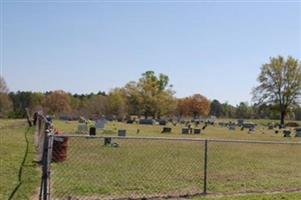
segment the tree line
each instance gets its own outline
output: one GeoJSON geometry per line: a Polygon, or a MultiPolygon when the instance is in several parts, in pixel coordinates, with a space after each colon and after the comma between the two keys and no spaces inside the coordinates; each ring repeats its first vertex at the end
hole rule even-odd
{"type": "Polygon", "coordinates": [[[22,118],[26,116],[25,107],[33,111],[43,110],[43,112],[57,117],[62,116],[84,116],[88,118],[97,118],[103,116],[118,119],[125,119],[131,116],[143,117],[148,118],[150,117],[158,119],[163,117],[168,118],[183,118],[187,117],[194,118],[211,116],[215,116],[219,118],[268,119],[279,119],[284,120],[284,116],[288,119],[301,120],[301,107],[298,101],[300,97],[301,87],[301,69],[299,61],[290,57],[286,59],[280,56],[276,58],[271,58],[270,63],[263,65],[258,80],[260,85],[253,89],[254,97],[254,104],[250,106],[247,102],[242,102],[235,106],[231,105],[226,102],[222,103],[215,99],[211,100],[200,94],[194,94],[185,98],[176,98],[173,86],[169,84],[169,76],[162,74],[157,75],[154,71],[145,71],[137,81],[128,82],[124,87],[112,89],[109,93],[102,92],[87,94],[72,94],[61,90],[46,92],[45,93],[20,91],[10,93],[3,77],[0,78],[0,118],[22,118]]]}

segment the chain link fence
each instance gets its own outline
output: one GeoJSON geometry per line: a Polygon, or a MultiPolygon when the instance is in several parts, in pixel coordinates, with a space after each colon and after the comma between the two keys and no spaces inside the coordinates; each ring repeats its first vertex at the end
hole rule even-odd
{"type": "Polygon", "coordinates": [[[248,193],[259,193],[281,191],[285,192],[290,191],[301,191],[301,143],[254,142],[238,141],[210,141],[208,149],[208,192],[225,194],[248,193]]]}
{"type": "Polygon", "coordinates": [[[147,138],[125,137],[95,137],[75,135],[71,136],[50,136],[52,156],[49,168],[48,193],[48,199],[61,200],[76,200],[83,199],[87,200],[106,199],[138,199],[190,197],[203,194],[224,194],[283,191],[301,191],[301,143],[261,142],[192,139],[174,138],[147,138]]]}

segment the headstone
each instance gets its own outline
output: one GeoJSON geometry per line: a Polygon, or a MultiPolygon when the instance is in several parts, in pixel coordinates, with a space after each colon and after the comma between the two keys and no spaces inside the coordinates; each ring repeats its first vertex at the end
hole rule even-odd
{"type": "Polygon", "coordinates": [[[228,128],[230,129],[228,130],[235,130],[236,129],[236,125],[234,124],[230,124],[228,128]]]}
{"type": "Polygon", "coordinates": [[[153,119],[141,119],[139,122],[139,124],[146,125],[154,125],[154,123],[155,123],[153,119]]]}
{"type": "Polygon", "coordinates": [[[159,125],[164,126],[165,126],[167,122],[165,121],[167,120],[159,120],[159,125]]]}
{"type": "Polygon", "coordinates": [[[92,136],[96,136],[96,128],[94,127],[90,127],[89,131],[89,135],[92,136]]]}
{"type": "Polygon", "coordinates": [[[78,132],[81,133],[87,133],[88,132],[88,128],[87,124],[82,123],[78,125],[78,132]]]}
{"type": "Polygon", "coordinates": [[[110,138],[104,138],[104,145],[106,146],[107,145],[111,145],[112,143],[112,138],[108,137],[110,138]]]}
{"type": "Polygon", "coordinates": [[[127,119],[127,124],[133,124],[134,120],[130,119],[128,121],[127,119]]]}
{"type": "Polygon", "coordinates": [[[102,119],[98,119],[95,123],[95,127],[101,129],[103,129],[106,123],[107,123],[105,119],[104,118],[102,119]]]}
{"type": "Polygon", "coordinates": [[[189,134],[192,134],[192,127],[190,123],[188,124],[189,134]]]}
{"type": "Polygon", "coordinates": [[[295,137],[301,137],[301,128],[296,128],[296,133],[295,137]]]}
{"type": "Polygon", "coordinates": [[[210,119],[207,120],[207,121],[210,125],[214,125],[217,118],[215,117],[217,116],[211,116],[210,119]]]}
{"type": "Polygon", "coordinates": [[[119,129],[118,132],[118,136],[121,137],[125,137],[126,135],[126,130],[124,129],[119,129]]]}
{"type": "Polygon", "coordinates": [[[242,119],[238,119],[237,122],[238,126],[242,126],[244,124],[244,120],[242,119]]]}
{"type": "Polygon", "coordinates": [[[201,134],[201,129],[194,129],[194,134],[201,134]]]}
{"type": "Polygon", "coordinates": [[[289,130],[283,130],[283,133],[284,137],[290,137],[291,131],[289,130]]]}
{"type": "Polygon", "coordinates": [[[162,131],[160,132],[163,133],[171,133],[172,129],[169,127],[164,127],[162,131]]]}
{"type": "Polygon", "coordinates": [[[244,128],[248,129],[252,128],[256,128],[256,125],[252,123],[244,123],[243,126],[244,128]]]}
{"type": "Polygon", "coordinates": [[[189,129],[187,128],[182,128],[182,134],[189,134],[189,129]]]}

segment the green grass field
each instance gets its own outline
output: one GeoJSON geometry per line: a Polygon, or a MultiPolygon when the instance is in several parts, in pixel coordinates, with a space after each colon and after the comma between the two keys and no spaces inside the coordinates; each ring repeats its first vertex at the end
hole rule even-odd
{"type": "MultiPolygon", "coordinates": [[[[52,164],[52,191],[53,197],[63,198],[68,196],[79,197],[87,197],[91,199],[98,197],[123,197],[127,196],[138,197],[146,195],[174,195],[191,194],[202,192],[203,184],[203,166],[204,142],[166,141],[132,140],[113,140],[119,144],[119,148],[105,147],[102,139],[70,138],[66,162],[52,164]]],[[[301,199],[301,169],[301,145],[242,144],[209,142],[208,149],[208,188],[209,196],[194,198],[199,200],[208,199],[235,199],[240,200],[263,199],[301,199]],[[237,196],[232,194],[241,193],[268,192],[283,191],[279,194],[260,194],[237,196]],[[298,190],[300,192],[286,192],[284,191],[298,190]],[[222,197],[218,194],[229,194],[222,197]]],[[[1,178],[1,194],[0,199],[7,199],[18,182],[18,172],[23,159],[26,146],[24,135],[26,128],[25,120],[0,120],[1,148],[1,178]]],[[[173,127],[173,132],[169,134],[160,134],[162,127],[156,126],[131,125],[120,123],[108,123],[105,133],[98,130],[98,135],[108,136],[112,134],[116,135],[116,130],[122,128],[127,130],[128,135],[142,137],[164,137],[209,138],[276,141],[301,141],[300,138],[283,138],[281,134],[274,134],[274,132],[260,126],[256,133],[250,134],[245,131],[229,131],[225,128],[215,127],[209,127],[200,135],[180,135],[181,126],[173,127]],[[138,135],[136,129],[140,129],[138,135]]],[[[40,176],[38,167],[32,163],[34,157],[33,138],[33,130],[28,132],[29,145],[29,152],[22,173],[22,185],[16,193],[14,199],[32,199],[38,189],[40,176]]],[[[70,134],[76,132],[77,122],[54,121],[55,125],[58,129],[70,134]]]]}
{"type": "Polygon", "coordinates": [[[33,143],[33,136],[34,132],[33,129],[27,129],[27,125],[24,120],[0,120],[0,133],[1,137],[0,160],[1,165],[0,170],[1,177],[0,180],[0,199],[3,200],[9,199],[10,195],[12,200],[21,200],[32,199],[32,196],[34,196],[38,189],[40,173],[38,168],[33,161],[35,154],[33,143]],[[28,140],[28,149],[26,152],[27,144],[25,138],[25,133],[28,140]],[[13,196],[11,196],[13,192],[18,186],[18,188],[13,196]]]}
{"type": "MultiPolygon", "coordinates": [[[[104,147],[102,139],[70,138],[67,162],[53,165],[53,179],[55,196],[64,196],[71,194],[78,197],[83,196],[114,196],[119,197],[151,195],[160,196],[178,194],[178,195],[200,193],[203,187],[203,168],[204,142],[136,140],[114,140],[121,146],[117,148],[104,147]],[[63,187],[67,183],[60,177],[68,177],[68,187],[63,187]],[[80,180],[80,185],[76,183],[80,180]]],[[[301,164],[300,154],[301,150],[301,145],[244,144],[209,142],[208,180],[208,193],[221,193],[226,194],[301,189],[301,173],[298,169],[301,164]]],[[[99,131],[99,135],[109,136],[119,128],[126,129],[129,136],[146,137],[171,137],[225,139],[256,140],[283,141],[300,141],[300,138],[283,138],[282,134],[276,134],[272,131],[260,126],[256,133],[250,134],[242,130],[229,131],[225,128],[209,126],[202,135],[180,135],[181,125],[175,127],[171,125],[173,132],[169,134],[160,134],[162,126],[132,125],[120,123],[110,123],[104,132],[99,131]],[[136,133],[138,128],[140,132],[136,133]]],[[[76,132],[76,124],[69,122],[57,122],[57,126],[65,132],[72,133],[76,132]]]]}

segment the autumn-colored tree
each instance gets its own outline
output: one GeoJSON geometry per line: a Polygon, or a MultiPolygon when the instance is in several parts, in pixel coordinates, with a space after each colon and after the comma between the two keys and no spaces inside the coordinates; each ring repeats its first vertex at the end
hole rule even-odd
{"type": "Polygon", "coordinates": [[[196,118],[202,116],[208,116],[208,115],[210,111],[210,101],[205,97],[200,94],[194,94],[193,96],[187,97],[183,99],[179,99],[178,102],[177,109],[176,113],[177,113],[179,117],[188,116],[190,116],[196,118]]]}
{"type": "Polygon", "coordinates": [[[189,98],[184,98],[182,99],[178,99],[177,103],[176,114],[177,116],[181,118],[181,117],[185,117],[190,115],[190,105],[189,98]]]}
{"type": "Polygon", "coordinates": [[[190,112],[194,118],[201,116],[208,116],[208,115],[210,111],[210,101],[205,97],[200,94],[194,94],[193,96],[189,97],[189,102],[190,112]]]}
{"type": "Polygon", "coordinates": [[[69,113],[71,112],[70,99],[69,94],[61,90],[57,90],[59,91],[54,91],[47,95],[44,100],[43,103],[43,107],[47,110],[49,114],[64,114],[69,113]]]}

